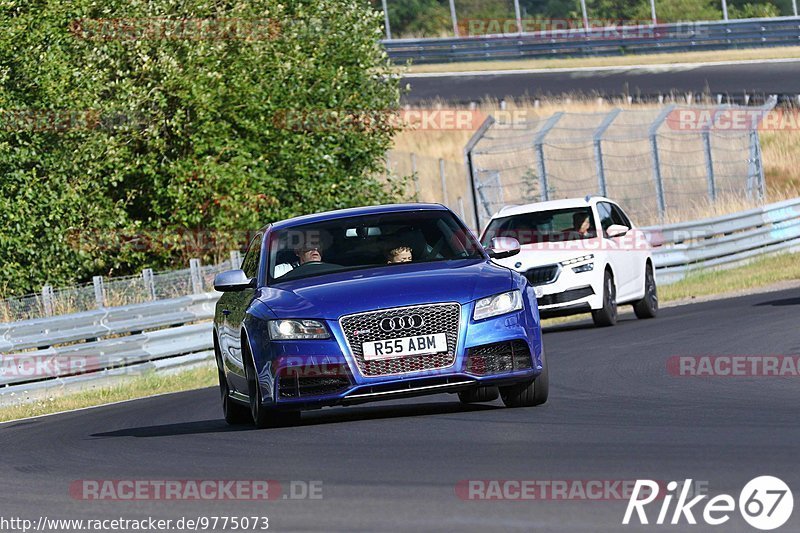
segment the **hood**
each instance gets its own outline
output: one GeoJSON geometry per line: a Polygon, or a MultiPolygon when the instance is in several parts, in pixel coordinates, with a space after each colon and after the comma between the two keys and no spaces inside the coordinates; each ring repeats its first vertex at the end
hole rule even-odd
{"type": "Polygon", "coordinates": [[[261,289],[259,299],[269,307],[276,316],[284,318],[318,318],[335,320],[344,315],[378,309],[449,301],[464,304],[476,299],[512,289],[511,271],[484,260],[469,259],[431,263],[414,263],[323,275],[284,283],[261,289]]]}

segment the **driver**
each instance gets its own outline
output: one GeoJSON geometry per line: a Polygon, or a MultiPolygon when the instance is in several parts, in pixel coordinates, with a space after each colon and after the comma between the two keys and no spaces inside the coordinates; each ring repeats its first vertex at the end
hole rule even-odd
{"type": "Polygon", "coordinates": [[[297,248],[294,251],[298,259],[297,262],[287,263],[282,263],[275,266],[273,277],[276,278],[280,277],[300,265],[311,262],[322,262],[322,256],[319,246],[308,245],[303,247],[297,248]]]}

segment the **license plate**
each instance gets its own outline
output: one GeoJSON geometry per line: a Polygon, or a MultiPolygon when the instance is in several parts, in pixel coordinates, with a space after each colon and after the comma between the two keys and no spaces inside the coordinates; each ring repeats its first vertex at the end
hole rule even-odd
{"type": "Polygon", "coordinates": [[[398,338],[378,341],[365,342],[362,346],[365,361],[443,352],[447,352],[447,343],[446,334],[442,333],[398,338]]]}

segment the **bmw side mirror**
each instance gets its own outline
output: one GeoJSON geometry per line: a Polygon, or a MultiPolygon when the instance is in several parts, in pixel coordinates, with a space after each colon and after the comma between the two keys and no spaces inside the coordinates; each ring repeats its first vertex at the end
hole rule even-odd
{"type": "Polygon", "coordinates": [[[221,292],[230,292],[241,291],[255,286],[256,282],[256,278],[248,278],[244,271],[240,269],[235,269],[222,272],[216,275],[214,281],[214,290],[221,292]]]}
{"type": "Polygon", "coordinates": [[[613,224],[607,228],[606,232],[609,238],[624,236],[630,229],[629,227],[622,225],[617,224],[613,224]]]}
{"type": "Polygon", "coordinates": [[[520,252],[520,244],[517,239],[510,237],[496,237],[491,240],[491,245],[485,249],[491,259],[504,259],[515,255],[520,252]]]}

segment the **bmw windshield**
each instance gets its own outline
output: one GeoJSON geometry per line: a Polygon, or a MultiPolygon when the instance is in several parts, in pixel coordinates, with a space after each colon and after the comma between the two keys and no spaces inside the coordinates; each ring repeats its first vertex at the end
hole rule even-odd
{"type": "Polygon", "coordinates": [[[296,226],[275,232],[270,236],[269,255],[269,283],[274,284],[331,273],[368,268],[395,268],[403,264],[485,258],[480,246],[469,230],[449,211],[439,210],[388,213],[328,220],[321,222],[296,226]]]}

